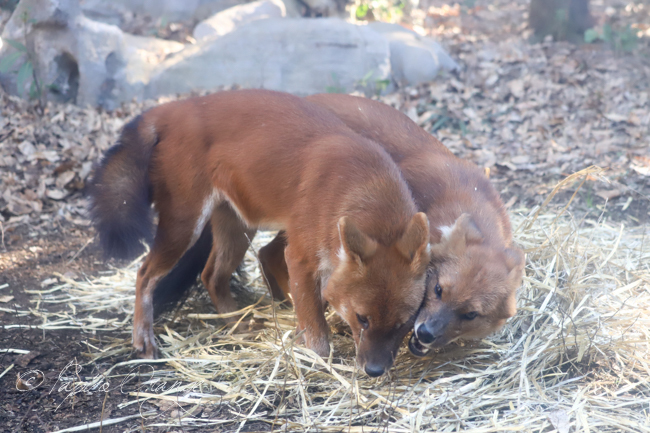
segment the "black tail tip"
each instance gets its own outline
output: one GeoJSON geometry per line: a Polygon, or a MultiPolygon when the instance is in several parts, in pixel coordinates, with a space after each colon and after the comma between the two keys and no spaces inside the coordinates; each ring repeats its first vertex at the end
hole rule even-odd
{"type": "Polygon", "coordinates": [[[99,222],[96,226],[99,236],[99,242],[102,249],[107,257],[129,260],[133,259],[144,253],[146,249],[145,243],[151,244],[152,240],[151,228],[147,219],[134,218],[128,224],[116,223],[110,220],[106,220],[99,222]]]}

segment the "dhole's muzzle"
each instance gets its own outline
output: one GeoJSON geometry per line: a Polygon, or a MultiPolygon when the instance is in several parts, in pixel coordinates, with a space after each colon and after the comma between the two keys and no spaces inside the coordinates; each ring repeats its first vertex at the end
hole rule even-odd
{"type": "Polygon", "coordinates": [[[411,327],[411,323],[401,327],[393,332],[385,333],[381,333],[382,338],[370,334],[374,331],[362,331],[360,337],[357,349],[357,362],[363,367],[365,372],[371,377],[379,377],[391,368],[400,345],[405,336],[411,327]]]}
{"type": "Polygon", "coordinates": [[[454,311],[444,306],[436,314],[432,316],[427,320],[416,324],[413,332],[409,341],[409,349],[415,356],[424,356],[428,352],[430,348],[443,346],[449,342],[449,338],[447,337],[448,329],[454,318],[454,311]]]}

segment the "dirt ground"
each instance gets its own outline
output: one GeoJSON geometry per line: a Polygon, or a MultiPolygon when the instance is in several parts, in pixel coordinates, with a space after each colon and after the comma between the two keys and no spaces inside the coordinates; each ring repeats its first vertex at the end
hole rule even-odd
{"type": "MultiPolygon", "coordinates": [[[[494,7],[508,2],[476,2],[474,9],[442,9],[442,2],[431,2],[433,12],[427,14],[428,31],[436,35],[466,68],[461,74],[431,86],[405,90],[384,99],[416,118],[425,127],[434,131],[456,154],[490,168],[491,179],[512,212],[527,213],[539,205],[560,179],[591,164],[608,169],[601,179],[588,179],[576,196],[569,210],[579,218],[587,214],[632,226],[647,225],[650,218],[650,133],[648,37],[642,38],[635,52],[616,52],[601,44],[579,49],[563,43],[548,42],[531,47],[548,61],[536,73],[526,51],[520,60],[508,59],[503,43],[515,37],[525,41],[525,2],[515,2],[512,9],[494,7]],[[522,125],[529,112],[551,111],[544,126],[532,124],[541,135],[536,138],[529,130],[504,133],[502,127],[510,121],[522,125]],[[521,93],[533,91],[535,75],[556,75],[549,79],[555,87],[540,90],[551,103],[521,93]],[[551,92],[581,81],[586,93],[575,96],[580,104],[560,99],[551,92]],[[495,68],[504,84],[474,85],[485,68],[495,68]],[[585,136],[583,144],[570,142],[574,136],[563,134],[572,129],[585,136]],[[471,102],[456,109],[453,104],[460,96],[471,102]],[[629,106],[624,104],[642,93],[647,98],[629,106]],[[614,80],[622,82],[618,89],[600,85],[614,80]],[[445,95],[449,96],[444,116],[439,113],[445,95]],[[488,120],[484,116],[490,107],[499,106],[488,120]],[[592,118],[574,118],[582,109],[592,118]],[[622,107],[624,112],[611,111],[611,104],[622,107]],[[592,84],[602,87],[600,94],[593,89],[592,84]],[[602,74],[598,80],[589,74],[602,74]]],[[[98,347],[108,347],[114,339],[130,338],[122,333],[100,332],[93,335],[69,329],[43,331],[33,328],[43,321],[34,311],[66,309],[68,305],[41,305],[31,291],[47,288],[56,272],[74,278],[94,275],[120,264],[103,258],[85,214],[84,184],[89,175],[88,162],[94,163],[113,141],[120,126],[142,106],[134,103],[113,114],[65,106],[48,106],[43,116],[36,106],[1,95],[3,104],[0,108],[0,220],[0,375],[0,432],[47,432],[122,417],[133,417],[118,424],[101,427],[102,432],[144,431],[142,414],[155,411],[157,416],[178,417],[178,409],[147,404],[118,407],[133,398],[127,394],[143,390],[139,383],[110,383],[107,391],[71,392],[56,381],[60,375],[94,376],[116,363],[130,359],[128,354],[110,358],[75,369],[89,360],[89,342],[98,347]],[[19,390],[18,374],[26,381],[30,373],[42,385],[32,390],[19,390]],[[29,156],[51,150],[57,155],[29,156]],[[36,145],[34,154],[25,141],[36,145]],[[63,139],[73,144],[61,146],[63,139]]],[[[613,16],[622,22],[632,19],[626,11],[627,2],[595,2],[594,14],[602,23],[613,16]]],[[[575,189],[560,192],[554,201],[560,209],[569,201],[575,189]]],[[[217,418],[227,408],[207,409],[199,416],[217,418]]],[[[270,430],[268,423],[247,424],[245,431],[270,430]]],[[[648,6],[638,16],[647,23],[648,6]]],[[[225,424],[222,431],[230,431],[234,427],[225,424]]]]}

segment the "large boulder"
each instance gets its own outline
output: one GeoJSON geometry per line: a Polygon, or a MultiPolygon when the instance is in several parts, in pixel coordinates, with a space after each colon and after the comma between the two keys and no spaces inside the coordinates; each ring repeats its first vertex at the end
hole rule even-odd
{"type": "MultiPolygon", "coordinates": [[[[81,14],[77,0],[22,0],[4,29],[2,36],[3,40],[12,39],[25,44],[32,54],[31,61],[46,98],[53,100],[114,109],[122,102],[134,98],[142,98],[150,73],[169,54],[180,50],[185,46],[179,43],[124,34],[118,27],[90,20],[81,14]],[[26,12],[28,19],[24,19],[26,12]]],[[[25,94],[31,85],[31,79],[25,80],[21,89],[17,87],[17,71],[27,60],[26,55],[14,62],[13,70],[0,75],[0,85],[11,94],[25,94]]],[[[6,43],[0,52],[0,59],[12,56],[16,49],[6,43]]]]}
{"type": "Polygon", "coordinates": [[[165,20],[169,22],[192,19],[199,20],[203,19],[218,12],[245,2],[247,0],[80,0],[83,13],[89,18],[110,24],[121,25],[126,16],[134,15],[147,16],[155,20],[165,20]]]}
{"type": "Polygon", "coordinates": [[[286,16],[286,9],[284,3],[279,0],[260,0],[254,2],[232,7],[216,14],[209,18],[201,22],[194,28],[193,37],[198,41],[213,37],[222,36],[233,31],[238,27],[253,21],[269,18],[281,18],[286,16]]]}
{"type": "Polygon", "coordinates": [[[153,76],[145,91],[145,97],[151,97],[202,89],[208,90],[237,83],[244,87],[274,89],[300,94],[307,94],[328,91],[348,92],[356,89],[361,85],[371,87],[376,83],[390,78],[390,63],[388,42],[367,26],[357,26],[335,18],[319,19],[299,19],[286,18],[260,20],[243,26],[219,38],[211,39],[187,48],[164,61],[153,76]]]}
{"type": "Polygon", "coordinates": [[[442,46],[432,39],[420,35],[397,24],[378,22],[371,22],[368,26],[385,37],[389,42],[390,46],[391,66],[394,80],[401,85],[413,85],[434,80],[442,71],[452,71],[459,68],[458,64],[449,56],[442,46]]]}
{"type": "MultiPolygon", "coordinates": [[[[10,94],[24,94],[31,86],[31,76],[22,82],[22,88],[18,90],[17,72],[24,65],[28,63],[32,64],[40,81],[45,83],[43,72],[39,66],[50,63],[59,64],[65,64],[67,59],[66,53],[74,49],[76,45],[68,30],[79,14],[79,6],[77,0],[23,0],[18,4],[11,17],[5,26],[0,36],[5,42],[0,52],[0,62],[5,66],[11,64],[12,68],[5,72],[0,74],[0,85],[10,94]],[[65,52],[61,52],[62,57],[53,56],[40,44],[44,32],[48,32],[51,39],[56,39],[58,44],[65,47],[65,52]],[[10,41],[14,41],[27,46],[34,54],[29,57],[25,54],[21,54],[10,41]],[[12,64],[8,59],[14,59],[12,64]]],[[[68,75],[74,75],[65,82],[65,88],[72,88],[75,96],[78,88],[78,68],[75,61],[74,65],[63,65],[69,69],[68,75]]]]}

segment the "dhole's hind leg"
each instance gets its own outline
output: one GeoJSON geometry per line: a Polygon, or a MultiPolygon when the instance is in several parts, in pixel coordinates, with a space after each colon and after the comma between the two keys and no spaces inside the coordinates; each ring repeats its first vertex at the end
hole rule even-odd
{"type": "MultiPolygon", "coordinates": [[[[223,314],[232,312],[238,309],[230,290],[230,278],[237,267],[242,261],[256,230],[248,228],[227,203],[223,203],[213,212],[211,221],[213,238],[212,250],[201,276],[203,282],[209,293],[212,302],[218,313],[223,314]]],[[[225,319],[230,322],[236,321],[237,317],[225,319]]]]}
{"type": "Polygon", "coordinates": [[[289,288],[289,276],[284,254],[286,243],[285,233],[281,230],[272,241],[259,250],[259,260],[266,282],[273,297],[277,300],[281,301],[286,300],[290,303],[289,288]]]}
{"type": "Polygon", "coordinates": [[[133,324],[133,345],[141,357],[151,359],[156,358],[156,346],[153,328],[153,296],[155,288],[159,280],[169,273],[182,256],[191,245],[195,224],[188,224],[186,219],[181,220],[169,217],[161,212],[161,216],[153,246],[137,273],[136,288],[136,295],[133,324]]]}

